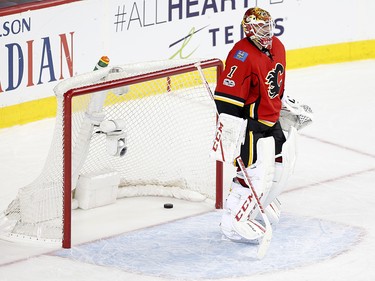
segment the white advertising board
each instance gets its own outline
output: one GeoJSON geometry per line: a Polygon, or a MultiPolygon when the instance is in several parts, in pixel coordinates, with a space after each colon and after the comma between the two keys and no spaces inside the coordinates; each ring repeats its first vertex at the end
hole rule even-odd
{"type": "Polygon", "coordinates": [[[241,0],[86,0],[49,8],[11,15],[0,18],[0,61],[2,65],[0,69],[0,108],[25,102],[52,96],[54,86],[61,80],[76,74],[91,71],[100,57],[106,54],[111,60],[111,64],[124,64],[129,62],[191,57],[206,58],[217,57],[224,60],[231,46],[243,36],[240,23],[243,15],[247,8],[257,5],[269,11],[274,17],[276,24],[276,33],[286,45],[287,50],[344,42],[374,39],[375,33],[370,12],[375,10],[375,1],[367,0],[326,1],[322,0],[265,0],[261,1],[241,0]]]}

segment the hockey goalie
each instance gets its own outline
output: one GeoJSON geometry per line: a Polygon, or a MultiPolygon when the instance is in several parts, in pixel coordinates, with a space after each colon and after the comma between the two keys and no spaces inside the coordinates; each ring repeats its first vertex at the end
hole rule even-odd
{"type": "Polygon", "coordinates": [[[245,13],[242,22],[242,26],[246,37],[236,43],[228,55],[226,61],[226,66],[219,79],[215,90],[214,97],[219,117],[212,153],[215,158],[223,162],[230,163],[238,167],[236,175],[232,181],[229,194],[224,205],[224,210],[221,222],[221,230],[226,238],[238,242],[260,243],[266,234],[268,228],[277,224],[280,217],[280,209],[281,205],[278,197],[284,189],[293,170],[296,158],[296,152],[295,148],[298,131],[312,122],[312,112],[310,107],[301,104],[284,94],[286,61],[284,47],[280,40],[273,35],[273,20],[268,12],[257,7],[248,9],[245,13]]]}

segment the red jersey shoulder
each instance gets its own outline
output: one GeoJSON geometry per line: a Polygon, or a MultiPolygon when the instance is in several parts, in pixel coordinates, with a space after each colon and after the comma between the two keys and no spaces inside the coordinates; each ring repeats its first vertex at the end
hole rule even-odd
{"type": "Polygon", "coordinates": [[[277,51],[285,52],[285,48],[283,44],[278,37],[274,36],[273,39],[272,46],[272,50],[277,51]]]}
{"type": "Polygon", "coordinates": [[[247,40],[247,38],[243,38],[235,44],[231,50],[228,55],[227,60],[231,61],[235,61],[239,63],[241,62],[244,63],[249,60],[250,53],[252,52],[252,46],[247,40]]]}

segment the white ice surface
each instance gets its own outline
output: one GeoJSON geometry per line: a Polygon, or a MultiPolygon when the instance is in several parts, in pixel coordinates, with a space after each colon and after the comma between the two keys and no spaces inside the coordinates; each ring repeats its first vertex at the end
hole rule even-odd
{"type": "MultiPolygon", "coordinates": [[[[284,270],[233,278],[223,278],[219,280],[289,280],[314,280],[366,281],[375,280],[375,135],[373,121],[375,98],[374,78],[375,74],[375,60],[368,60],[289,71],[287,77],[287,86],[288,94],[311,106],[315,114],[315,122],[301,132],[299,140],[299,155],[295,172],[286,191],[280,196],[283,206],[283,212],[293,215],[330,221],[363,229],[363,235],[359,243],[336,256],[306,265],[284,270]]],[[[121,200],[114,205],[95,210],[76,212],[73,218],[73,244],[77,245],[83,242],[133,231],[203,213],[212,210],[212,203],[194,203],[162,198],[134,198],[121,200]],[[174,202],[175,208],[166,211],[161,205],[166,202],[174,202]],[[109,216],[114,210],[117,217],[109,216]]],[[[145,281],[171,280],[166,278],[128,272],[124,270],[80,262],[74,260],[46,254],[57,248],[0,241],[0,280],[48,280],[53,281],[64,280],[136,280],[145,281]]],[[[31,124],[0,130],[0,210],[5,209],[7,205],[16,195],[19,188],[31,182],[42,169],[52,136],[53,128],[53,120],[44,120],[31,124]]],[[[273,259],[284,259],[282,254],[273,259]]],[[[223,272],[228,270],[223,263],[223,272]]]]}

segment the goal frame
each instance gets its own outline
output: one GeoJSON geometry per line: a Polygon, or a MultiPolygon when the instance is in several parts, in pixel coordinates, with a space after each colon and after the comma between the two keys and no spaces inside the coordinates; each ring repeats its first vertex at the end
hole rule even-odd
{"type": "MultiPolygon", "coordinates": [[[[63,96],[63,194],[63,227],[62,248],[71,248],[72,206],[72,131],[72,102],[74,97],[112,89],[112,88],[128,86],[134,84],[161,78],[167,78],[167,83],[166,88],[168,92],[170,88],[168,76],[169,77],[191,71],[198,70],[194,63],[162,70],[120,79],[101,83],[100,84],[90,85],[68,90],[63,96]]],[[[216,165],[216,190],[215,209],[222,209],[223,205],[223,163],[217,160],[216,165]]],[[[223,62],[218,58],[202,61],[198,64],[202,69],[216,67],[217,82],[223,68],[223,62]]]]}

